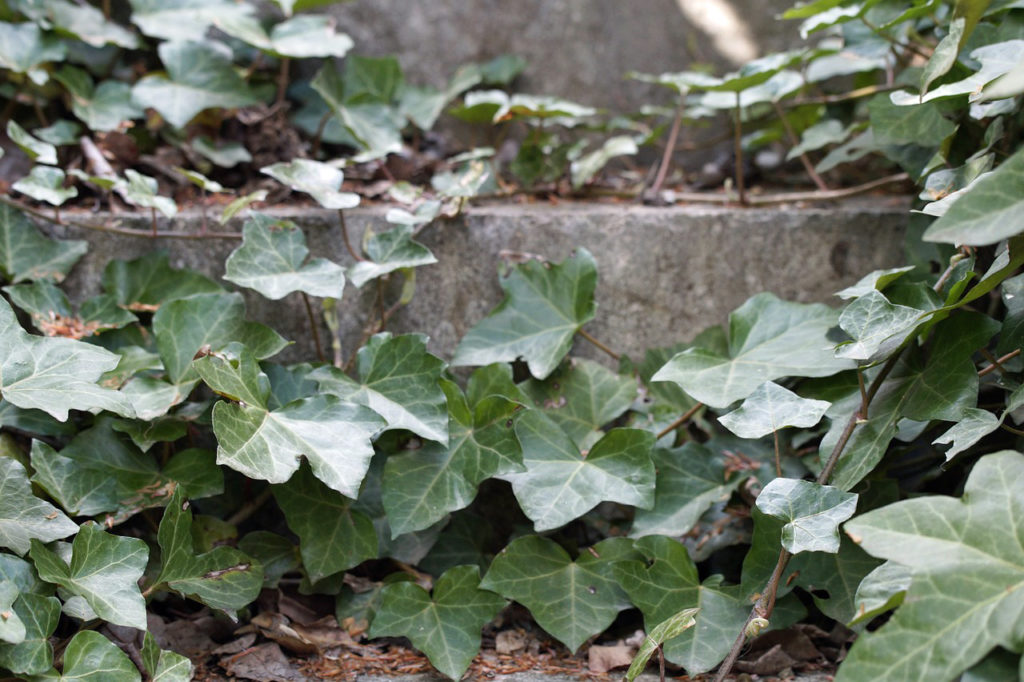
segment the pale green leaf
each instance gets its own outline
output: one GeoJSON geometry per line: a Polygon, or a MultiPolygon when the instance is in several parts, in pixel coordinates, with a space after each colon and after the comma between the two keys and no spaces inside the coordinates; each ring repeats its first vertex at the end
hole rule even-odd
{"type": "Polygon", "coordinates": [[[309,159],[295,159],[289,162],[281,162],[259,169],[263,173],[270,176],[294,190],[310,194],[323,208],[340,210],[356,207],[360,201],[359,196],[355,193],[339,191],[345,175],[341,170],[330,165],[309,159]]]}
{"type": "Polygon", "coordinates": [[[888,97],[881,95],[871,100],[869,107],[870,120],[875,142],[881,145],[896,145],[913,144],[926,147],[937,146],[956,130],[954,123],[943,116],[938,104],[928,102],[911,106],[899,106],[891,102],[888,97]]]}
{"type": "Polygon", "coordinates": [[[50,166],[34,166],[30,171],[29,175],[18,180],[10,188],[38,201],[43,201],[54,206],[59,206],[79,194],[77,188],[64,186],[66,177],[63,170],[50,166]]]}
{"type": "Polygon", "coordinates": [[[60,119],[45,127],[37,128],[33,131],[38,138],[56,146],[65,146],[77,144],[82,131],[82,127],[79,123],[65,119],[60,119]]]}
{"type": "Polygon", "coordinates": [[[229,191],[222,185],[199,172],[179,167],[173,169],[185,177],[190,182],[198,187],[205,192],[224,193],[229,191]]]}
{"type": "Polygon", "coordinates": [[[248,194],[238,197],[226,205],[218,219],[218,223],[225,224],[247,207],[254,203],[261,202],[265,200],[268,194],[268,190],[257,190],[248,194]]]}
{"type": "Polygon", "coordinates": [[[353,47],[353,41],[347,34],[337,32],[334,18],[326,15],[302,15],[274,24],[269,33],[258,20],[251,16],[238,13],[231,13],[215,18],[214,23],[218,28],[228,34],[275,56],[293,58],[330,57],[341,58],[353,47]]]}
{"type": "Polygon", "coordinates": [[[71,560],[67,563],[37,540],[33,540],[30,553],[40,577],[46,581],[59,585],[73,595],[83,598],[97,616],[109,622],[143,630],[147,628],[145,602],[137,585],[146,566],[149,552],[146,543],[139,539],[108,534],[91,522],[83,525],[73,541],[71,560]]]}
{"type": "Polygon", "coordinates": [[[170,651],[161,650],[152,633],[147,632],[144,637],[144,641],[141,653],[142,660],[153,682],[188,682],[192,679],[193,667],[191,661],[183,655],[170,651]]]}
{"type": "Polygon", "coordinates": [[[0,21],[0,67],[18,73],[27,73],[39,85],[45,84],[47,77],[44,71],[36,68],[42,64],[64,60],[66,53],[66,44],[53,34],[44,34],[39,25],[33,22],[27,22],[15,24],[0,21]],[[37,75],[37,70],[42,75],[37,75]]]}
{"type": "Polygon", "coordinates": [[[631,682],[642,673],[651,657],[661,646],[666,640],[675,638],[696,624],[695,616],[699,613],[700,608],[689,608],[681,611],[658,624],[647,634],[625,676],[626,682],[631,682]]]}
{"type": "Polygon", "coordinates": [[[13,143],[17,145],[31,160],[41,164],[54,165],[58,163],[56,147],[33,136],[24,129],[13,119],[9,119],[6,128],[7,135],[13,143]]]}
{"type": "Polygon", "coordinates": [[[933,441],[935,445],[943,444],[952,445],[945,452],[946,462],[950,461],[954,456],[968,449],[986,436],[999,428],[1001,421],[997,416],[987,410],[975,408],[969,408],[962,414],[962,419],[933,441]]]}
{"type": "Polygon", "coordinates": [[[13,610],[13,606],[19,595],[19,588],[14,582],[7,580],[0,580],[0,619],[0,646],[7,645],[17,645],[23,643],[27,633],[26,626],[17,612],[13,610]]]}
{"type": "Polygon", "coordinates": [[[370,280],[402,268],[410,268],[437,263],[436,259],[429,249],[413,239],[414,229],[412,224],[398,225],[387,232],[372,235],[366,242],[365,249],[368,260],[357,261],[349,270],[349,278],[358,289],[370,280]]]}
{"type": "Polygon", "coordinates": [[[30,539],[35,538],[45,543],[64,538],[77,532],[78,526],[51,504],[33,495],[31,485],[24,469],[16,460],[3,456],[0,460],[0,547],[11,549],[19,555],[24,555],[30,548],[30,539]]]}
{"type": "Polygon", "coordinates": [[[408,636],[416,648],[426,654],[435,668],[454,680],[460,679],[478,652],[481,641],[481,629],[505,606],[505,600],[496,594],[480,588],[479,569],[475,566],[456,566],[438,578],[431,595],[416,583],[402,582],[386,585],[381,592],[381,603],[371,625],[370,636],[408,636]]]}
{"type": "Polygon", "coordinates": [[[907,590],[910,586],[912,575],[909,568],[893,561],[885,561],[863,578],[857,588],[855,598],[855,615],[848,623],[852,625],[869,622],[873,618],[893,609],[902,604],[907,590]]]}
{"type": "Polygon", "coordinates": [[[247,16],[252,14],[255,8],[250,3],[238,3],[231,0],[130,0],[132,8],[131,19],[145,35],[170,41],[181,40],[202,40],[215,20],[223,20],[228,16],[247,16]]]}
{"type": "Polygon", "coordinates": [[[1002,42],[988,44],[971,51],[970,57],[973,62],[980,64],[980,68],[976,72],[961,80],[940,85],[922,96],[901,90],[891,93],[890,98],[892,103],[898,106],[912,106],[941,99],[966,95],[976,98],[987,84],[1009,72],[1024,59],[1024,40],[1015,39],[1002,42]]]}
{"type": "Polygon", "coordinates": [[[132,169],[125,169],[125,176],[129,181],[120,194],[127,202],[140,207],[155,209],[168,218],[174,217],[178,209],[173,199],[160,195],[157,182],[154,178],[139,173],[132,169]]]}
{"type": "Polygon", "coordinates": [[[760,438],[786,427],[810,428],[817,424],[830,406],[830,402],[803,398],[774,382],[765,382],[743,401],[739,408],[718,418],[720,423],[741,438],[754,439],[760,438]]]}
{"type": "Polygon", "coordinates": [[[241,163],[246,163],[252,160],[251,154],[242,143],[220,140],[213,140],[205,136],[198,136],[190,142],[192,149],[217,166],[225,168],[231,168],[241,163]]]}
{"type": "Polygon", "coordinates": [[[43,25],[50,24],[58,33],[72,36],[95,48],[100,48],[108,44],[129,49],[139,48],[138,38],[135,33],[106,18],[100,9],[86,4],[77,4],[64,0],[42,0],[42,2],[21,2],[19,9],[31,19],[43,25]]]}
{"type": "Polygon", "coordinates": [[[605,630],[620,612],[630,606],[627,596],[618,584],[612,570],[616,562],[638,558],[631,541],[621,538],[609,538],[581,552],[574,562],[567,552],[551,539],[531,535],[515,539],[497,555],[479,587],[494,591],[525,606],[540,626],[574,652],[590,637],[605,630]]]}
{"type": "Polygon", "coordinates": [[[225,264],[225,279],[241,286],[254,289],[266,298],[278,300],[295,291],[301,291],[313,296],[341,298],[345,282],[343,267],[323,258],[314,258],[305,263],[308,253],[304,232],[294,223],[287,220],[278,220],[264,214],[254,213],[243,225],[243,243],[230,254],[225,264]]]}
{"type": "Polygon", "coordinates": [[[756,505],[762,512],[785,522],[782,531],[782,546],[793,555],[804,551],[837,553],[840,545],[839,526],[855,513],[858,496],[835,488],[797,479],[776,478],[763,489],[757,498],[756,505]]]}
{"type": "Polygon", "coordinates": [[[873,289],[848,305],[843,311],[839,319],[839,326],[852,337],[852,341],[838,346],[835,351],[836,357],[863,361],[870,364],[886,357],[894,350],[902,345],[922,320],[927,311],[892,303],[880,291],[873,289]]]}
{"type": "Polygon", "coordinates": [[[21,674],[38,674],[46,672],[53,665],[53,647],[49,640],[59,622],[61,611],[60,600],[51,596],[23,592],[13,604],[13,612],[25,626],[25,638],[19,643],[14,645],[0,642],[0,667],[21,674]]]}
{"type": "Polygon", "coordinates": [[[964,17],[956,17],[949,24],[947,33],[937,45],[922,72],[920,84],[920,92],[922,96],[928,93],[930,84],[948,72],[956,62],[964,36],[965,21],[964,17]]]}
{"type": "Polygon", "coordinates": [[[634,155],[638,153],[638,148],[635,140],[629,136],[622,135],[608,138],[601,147],[572,162],[570,168],[572,184],[575,189],[579,189],[588,182],[614,157],[626,155],[634,155]]]}
{"type": "Polygon", "coordinates": [[[62,673],[51,671],[40,678],[41,680],[59,682],[139,682],[141,676],[138,669],[128,656],[115,644],[103,635],[93,630],[82,630],[73,637],[64,652],[62,673]]]}
{"type": "Polygon", "coordinates": [[[828,119],[807,128],[802,132],[799,144],[795,145],[787,152],[786,159],[791,160],[809,152],[824,148],[828,145],[842,142],[847,139],[851,131],[838,120],[834,119],[828,119]]]}

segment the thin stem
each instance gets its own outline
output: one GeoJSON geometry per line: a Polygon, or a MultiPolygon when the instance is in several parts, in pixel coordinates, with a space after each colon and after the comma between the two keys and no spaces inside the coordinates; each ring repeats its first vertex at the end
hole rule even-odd
{"type": "Polygon", "coordinates": [[[265,503],[269,500],[273,493],[272,487],[268,485],[254,498],[242,506],[231,516],[226,521],[227,524],[236,526],[249,518],[265,503]]]}
{"type": "MultiPolygon", "coordinates": [[[[817,172],[807,155],[806,152],[800,152],[799,157],[807,173],[819,190],[825,191],[829,191],[829,187],[817,172]]],[[[773,99],[772,103],[779,119],[782,123],[792,145],[797,146],[799,141],[779,102],[773,99]]]]}
{"type": "Polygon", "coordinates": [[[277,91],[275,103],[274,107],[280,107],[284,103],[289,82],[289,76],[290,58],[284,57],[282,58],[277,80],[277,91]]]}
{"type": "Polygon", "coordinates": [[[377,327],[378,331],[383,331],[387,322],[387,311],[384,306],[384,294],[382,278],[378,277],[375,281],[376,285],[376,301],[380,320],[377,327]]]}
{"type": "MultiPolygon", "coordinates": [[[[868,192],[888,184],[906,181],[910,177],[905,173],[898,173],[861,184],[854,187],[824,191],[819,190],[798,192],[773,193],[748,197],[748,205],[765,205],[791,203],[807,201],[825,201],[842,199],[868,192]]],[[[692,193],[675,193],[676,200],[681,202],[704,203],[729,203],[732,199],[724,194],[692,193]]]]}
{"type": "Polygon", "coordinates": [[[673,431],[680,426],[689,421],[698,410],[705,406],[703,403],[698,402],[688,410],[681,416],[659,432],[656,436],[656,440],[659,440],[673,431]]]}
{"type": "Polygon", "coordinates": [[[321,343],[317,322],[308,296],[305,292],[300,292],[305,306],[317,355],[319,361],[325,364],[326,360],[321,343]]]}
{"type": "Polygon", "coordinates": [[[741,120],[742,112],[740,104],[741,100],[741,96],[739,90],[735,94],[736,100],[734,130],[734,142],[735,174],[739,204],[746,206],[747,202],[743,164],[742,137],[742,122],[741,120]]]}
{"type": "Polygon", "coordinates": [[[685,107],[686,93],[681,93],[670,132],[658,171],[657,175],[651,188],[651,194],[656,196],[660,190],[668,171],[677,140],[685,107]]]}
{"type": "Polygon", "coordinates": [[[782,477],[779,434],[779,430],[777,429],[773,432],[774,442],[774,452],[776,472],[777,477],[782,477]]]}
{"type": "Polygon", "coordinates": [[[151,219],[152,237],[155,238],[157,237],[157,224],[156,209],[152,207],[150,209],[151,219]]]}
{"type": "Polygon", "coordinates": [[[327,111],[321,118],[319,122],[314,136],[311,155],[315,160],[319,155],[323,135],[326,127],[333,113],[332,111],[327,111]]]}
{"type": "Polygon", "coordinates": [[[662,645],[658,645],[659,667],[659,682],[665,682],[665,659],[662,645]]]}
{"type": "Polygon", "coordinates": [[[102,0],[102,11],[105,19],[108,21],[111,19],[111,4],[110,0],[102,0]]]}
{"type": "Polygon", "coordinates": [[[870,85],[843,93],[832,95],[827,95],[810,98],[796,99],[787,101],[785,108],[795,108],[808,105],[819,104],[831,104],[840,103],[854,99],[858,99],[898,89],[899,86],[891,85],[870,85]]]}
{"type": "Polygon", "coordinates": [[[617,353],[591,335],[581,327],[582,328],[577,329],[577,333],[582,337],[617,361],[622,357],[617,353]]]}
{"type": "Polygon", "coordinates": [[[345,220],[343,210],[339,209],[338,212],[340,227],[344,244],[348,252],[353,259],[357,261],[364,261],[365,259],[360,256],[353,247],[349,239],[345,220]]]}
{"type": "Polygon", "coordinates": [[[1024,430],[1017,429],[1008,425],[1004,423],[1000,423],[999,426],[1004,430],[1013,434],[1020,436],[1024,436],[1024,430]]]}
{"type": "Polygon", "coordinates": [[[979,378],[984,376],[998,369],[999,372],[1005,376],[1007,375],[1007,371],[1002,365],[1007,361],[1021,354],[1021,349],[1018,348],[1004,355],[998,359],[993,357],[987,350],[982,349],[981,354],[991,363],[989,367],[984,368],[978,372],[979,378]]]}
{"type": "Polygon", "coordinates": [[[857,373],[858,385],[861,396],[861,418],[867,419],[868,402],[864,379],[863,371],[863,367],[857,367],[857,373]]]}

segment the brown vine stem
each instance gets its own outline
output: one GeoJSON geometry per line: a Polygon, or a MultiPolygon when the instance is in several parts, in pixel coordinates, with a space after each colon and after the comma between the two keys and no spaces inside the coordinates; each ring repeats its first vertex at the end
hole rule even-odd
{"type": "Polygon", "coordinates": [[[656,436],[656,440],[659,440],[673,431],[680,426],[689,421],[698,410],[705,406],[703,403],[698,402],[678,418],[659,432],[656,436]]]}
{"type": "Polygon", "coordinates": [[[820,104],[829,104],[840,103],[854,99],[858,99],[899,89],[902,86],[890,85],[870,85],[843,93],[839,94],[789,100],[784,104],[784,108],[796,108],[802,106],[820,104]]]}
{"type": "Polygon", "coordinates": [[[285,101],[286,93],[289,82],[289,76],[290,58],[284,56],[281,60],[280,68],[277,79],[277,90],[275,103],[275,107],[279,107],[283,105],[285,101]]]}
{"type": "MultiPolygon", "coordinates": [[[[898,173],[852,187],[825,191],[820,190],[800,192],[773,193],[748,197],[747,202],[751,205],[765,205],[807,201],[825,201],[843,199],[870,191],[889,184],[906,181],[910,177],[905,173],[898,173]]],[[[732,197],[724,194],[684,193],[675,193],[675,199],[680,202],[701,203],[718,203],[725,204],[732,202],[732,197]]]]}
{"type": "Polygon", "coordinates": [[[594,337],[581,327],[577,329],[577,333],[582,337],[617,361],[619,361],[621,357],[620,355],[594,337]]]}
{"type": "Polygon", "coordinates": [[[664,181],[671,163],[672,156],[675,149],[685,107],[686,93],[681,94],[667,142],[657,174],[651,189],[651,194],[656,197],[664,181]]]}
{"type": "Polygon", "coordinates": [[[984,376],[996,370],[1005,375],[1008,371],[1001,365],[1005,362],[1021,354],[1022,350],[1018,348],[1006,354],[999,358],[995,358],[986,349],[981,349],[981,353],[991,364],[987,367],[981,369],[978,373],[979,378],[984,376]]]}
{"type": "Polygon", "coordinates": [[[734,138],[735,174],[739,204],[745,206],[748,204],[745,186],[745,178],[743,166],[742,133],[742,120],[741,97],[740,91],[736,91],[735,96],[736,101],[735,108],[734,138]]]}
{"type": "Polygon", "coordinates": [[[242,506],[231,516],[226,521],[227,524],[236,526],[249,518],[265,503],[269,500],[273,493],[272,487],[268,485],[254,498],[242,506]]]}
{"type": "Polygon", "coordinates": [[[351,257],[356,261],[364,261],[365,259],[359,255],[357,251],[353,247],[350,241],[344,216],[343,210],[339,209],[338,212],[340,227],[344,244],[351,257]]]}
{"type": "Polygon", "coordinates": [[[322,363],[326,363],[326,357],[323,351],[317,323],[308,295],[304,292],[300,292],[306,310],[310,325],[311,332],[315,347],[318,359],[322,363]]]}
{"type": "MultiPolygon", "coordinates": [[[[799,157],[804,168],[807,173],[819,190],[824,191],[829,191],[829,187],[817,172],[807,155],[806,152],[800,152],[799,157]]],[[[772,102],[777,115],[783,126],[790,140],[791,144],[795,147],[800,143],[779,102],[773,99],[772,102]]]]}

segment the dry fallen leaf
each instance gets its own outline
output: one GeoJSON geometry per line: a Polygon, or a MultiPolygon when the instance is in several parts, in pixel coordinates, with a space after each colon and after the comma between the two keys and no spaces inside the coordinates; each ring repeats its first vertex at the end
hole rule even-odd
{"type": "Polygon", "coordinates": [[[504,630],[496,634],[495,639],[495,650],[497,654],[510,654],[522,650],[526,648],[527,639],[525,633],[520,630],[504,630]]]}
{"type": "Polygon", "coordinates": [[[606,646],[594,645],[589,648],[588,657],[588,667],[591,672],[598,673],[605,673],[616,668],[629,666],[636,651],[635,647],[625,644],[615,644],[606,646]]]}

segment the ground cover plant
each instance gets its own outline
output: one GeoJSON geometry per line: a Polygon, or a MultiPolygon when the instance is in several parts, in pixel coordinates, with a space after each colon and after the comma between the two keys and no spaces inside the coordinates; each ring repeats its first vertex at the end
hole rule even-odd
{"type": "MultiPolygon", "coordinates": [[[[462,117],[532,122],[512,172],[524,182],[587,185],[604,162],[644,141],[612,135],[587,157],[569,134],[591,112],[567,101],[469,89],[508,81],[522,65],[508,58],[459,71],[446,91],[409,87],[392,60],[354,59],[321,66],[308,92],[289,83],[295,60],[344,55],[352,43],[327,20],[284,1],[279,19],[263,24],[245,3],[133,2],[124,17],[100,6],[47,0],[4,4],[0,64],[7,72],[7,136],[33,163],[0,200],[0,347],[0,671],[22,679],[186,680],[194,669],[187,657],[160,647],[155,634],[164,617],[210,611],[310,654],[341,647],[357,652],[366,638],[406,637],[446,676],[460,678],[481,647],[481,630],[514,603],[573,652],[633,618],[646,630],[631,677],[654,656],[694,673],[731,670],[745,645],[832,633],[831,658],[787,659],[786,667],[840,662],[837,680],[1004,680],[1022,677],[1024,639],[1021,414],[1024,160],[1019,131],[1024,10],[1015,2],[812,2],[789,11],[815,46],[758,60],[731,74],[682,73],[642,76],[673,88],[680,101],[667,120],[668,151],[650,188],[661,193],[680,120],[722,109],[733,113],[736,176],[712,200],[748,203],[742,159],[767,141],[788,139],[821,198],[837,196],[824,177],[831,165],[869,157],[898,168],[920,193],[907,244],[908,266],[871,273],[839,293],[840,309],[758,294],[731,313],[728,323],[639,358],[621,357],[585,330],[596,315],[597,267],[589,252],[500,266],[504,299],[463,338],[450,359],[429,354],[423,335],[388,332],[388,321],[436,259],[415,235],[497,185],[494,152],[479,149],[444,160],[426,188],[388,181],[390,228],[352,245],[344,228],[344,212],[360,203],[344,175],[389,158],[427,130],[450,102],[462,117]],[[164,238],[236,239],[223,282],[171,266],[161,253],[106,265],[100,295],[74,303],[59,286],[89,245],[50,238],[39,228],[75,220],[56,209],[80,190],[173,217],[179,208],[164,186],[110,151],[121,138],[173,141],[186,167],[174,172],[205,194],[233,194],[217,226],[192,234],[151,227],[164,238]],[[293,365],[274,361],[288,342],[270,327],[247,320],[239,286],[273,300],[300,292],[315,336],[319,314],[336,330],[335,302],[349,289],[398,282],[356,350],[316,335],[317,357],[293,365]],[[298,192],[337,214],[352,261],[349,267],[309,254],[300,226],[254,209],[269,192],[298,192]],[[307,157],[266,148],[256,164],[238,121],[273,125],[291,102],[311,133],[307,157]],[[304,599],[331,612],[334,624],[281,621],[281,601],[304,599]],[[254,165],[267,186],[241,189],[224,185],[238,163],[254,165]],[[612,365],[570,357],[579,339],[607,350],[612,365]],[[123,81],[126,64],[166,68],[123,81]],[[75,169],[71,144],[84,131],[78,145],[91,167],[75,169]],[[327,163],[341,149],[354,165],[327,163]]],[[[101,224],[134,239],[150,232],[101,224]]],[[[769,654],[740,662],[758,671],[769,654]]]]}

